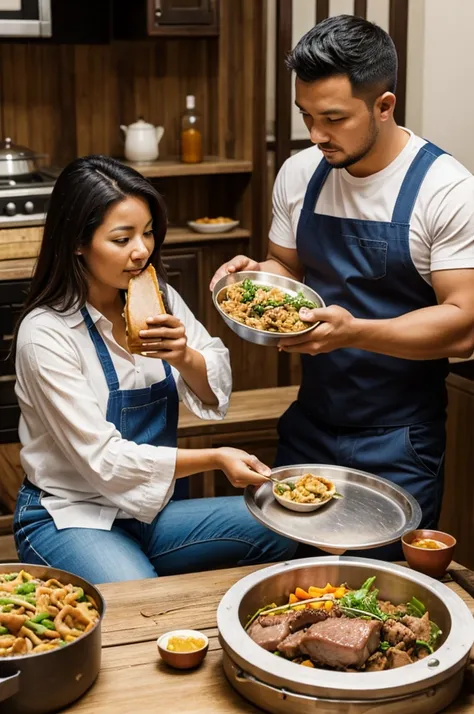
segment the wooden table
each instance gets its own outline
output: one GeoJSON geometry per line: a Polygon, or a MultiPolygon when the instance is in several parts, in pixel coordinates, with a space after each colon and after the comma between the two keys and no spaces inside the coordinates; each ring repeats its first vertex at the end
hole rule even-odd
{"type": "MultiPolygon", "coordinates": [[[[256,714],[261,711],[238,695],[226,680],[221,665],[221,650],[217,639],[216,610],[221,598],[231,585],[244,576],[264,566],[250,566],[239,568],[121,583],[105,584],[99,587],[108,605],[103,624],[103,654],[101,671],[95,684],[83,698],[64,711],[85,714],[144,714],[160,712],[167,714],[178,712],[198,714],[234,714],[240,712],[256,714]],[[204,631],[210,639],[209,652],[201,667],[193,671],[182,672],[169,668],[160,660],[156,646],[156,638],[165,631],[178,628],[189,628],[204,631]]],[[[456,702],[444,711],[448,714],[474,714],[474,687],[471,683],[471,673],[468,669],[465,688],[456,702]]],[[[460,595],[474,614],[474,600],[456,583],[449,581],[447,585],[460,595]]]]}

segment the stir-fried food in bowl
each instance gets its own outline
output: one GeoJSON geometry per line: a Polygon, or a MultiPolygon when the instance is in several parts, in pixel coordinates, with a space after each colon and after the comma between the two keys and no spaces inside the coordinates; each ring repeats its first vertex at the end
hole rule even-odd
{"type": "Polygon", "coordinates": [[[63,583],[54,578],[43,580],[35,577],[23,569],[17,573],[0,573],[0,657],[6,657],[42,653],[68,645],[91,630],[100,619],[98,607],[93,597],[84,593],[81,587],[63,583]]]}
{"type": "Polygon", "coordinates": [[[312,503],[321,503],[327,501],[334,495],[336,490],[334,483],[324,477],[307,473],[296,481],[283,482],[280,484],[274,484],[274,492],[284,499],[297,503],[303,504],[312,503]]]}
{"type": "Polygon", "coordinates": [[[300,332],[310,327],[310,323],[303,322],[299,316],[299,311],[303,306],[311,309],[317,307],[316,303],[305,298],[302,292],[292,295],[279,288],[260,285],[251,280],[248,279],[228,286],[222,291],[223,295],[219,297],[219,307],[231,318],[249,327],[260,330],[278,333],[289,333],[300,332]]]}
{"type": "Polygon", "coordinates": [[[346,583],[334,586],[329,583],[324,588],[311,586],[305,590],[299,587],[289,594],[287,603],[277,607],[274,602],[266,605],[250,617],[245,628],[252,639],[264,649],[299,665],[345,671],[370,672],[387,670],[411,664],[431,654],[436,650],[441,630],[430,618],[429,613],[423,603],[413,596],[409,602],[399,604],[380,599],[374,584],[376,577],[372,576],[358,589],[353,589],[346,583]]]}

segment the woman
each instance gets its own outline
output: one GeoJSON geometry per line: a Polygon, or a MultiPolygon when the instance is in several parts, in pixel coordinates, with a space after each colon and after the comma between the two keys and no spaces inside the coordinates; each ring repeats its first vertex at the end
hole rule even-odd
{"type": "Polygon", "coordinates": [[[233,486],[262,483],[270,469],[244,451],[231,448],[203,449],[177,449],[178,397],[202,419],[224,417],[232,384],[227,350],[220,340],[211,337],[167,282],[159,253],[166,233],[166,213],[160,196],[139,173],[110,158],[92,155],[73,162],[62,172],[53,190],[36,270],[14,343],[17,376],[16,391],[21,410],[19,433],[22,444],[21,460],[26,476],[18,498],[13,527],[20,560],[67,569],[95,583],[148,577],[288,558],[294,554],[296,545],[264,528],[249,515],[241,497],[186,500],[172,500],[176,480],[207,470],[222,469],[233,486]],[[124,316],[124,296],[130,278],[151,263],[156,267],[168,314],[151,317],[143,334],[143,355],[131,355],[127,348],[124,316]]]}

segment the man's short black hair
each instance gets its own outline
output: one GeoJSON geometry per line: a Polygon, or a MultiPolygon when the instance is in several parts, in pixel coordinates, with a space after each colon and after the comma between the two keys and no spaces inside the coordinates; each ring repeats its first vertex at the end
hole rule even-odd
{"type": "Polygon", "coordinates": [[[373,100],[385,91],[394,92],[396,87],[397,73],[397,53],[392,39],[382,28],[358,16],[340,15],[325,19],[310,30],[301,38],[296,46],[288,55],[286,61],[288,69],[294,71],[299,79],[308,83],[338,75],[345,75],[349,78],[354,95],[360,95],[373,100]]]}

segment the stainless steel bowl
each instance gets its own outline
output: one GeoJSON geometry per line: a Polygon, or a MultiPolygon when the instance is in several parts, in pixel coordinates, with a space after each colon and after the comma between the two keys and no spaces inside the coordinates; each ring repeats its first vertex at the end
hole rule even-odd
{"type": "Polygon", "coordinates": [[[286,562],[265,568],[243,578],[233,585],[223,597],[217,610],[217,622],[225,672],[231,684],[240,694],[266,711],[278,714],[305,714],[310,711],[325,714],[365,714],[369,712],[380,714],[434,714],[447,706],[459,693],[474,637],[474,623],[471,613],[461,598],[440,582],[404,567],[371,559],[341,556],[331,556],[286,562]],[[342,672],[302,667],[264,650],[243,631],[247,618],[264,605],[272,602],[283,604],[296,587],[323,586],[328,582],[335,584],[347,582],[353,587],[359,586],[371,575],[377,575],[375,586],[379,588],[381,598],[397,604],[408,601],[413,596],[424,602],[432,618],[442,630],[440,645],[434,654],[416,663],[388,671],[364,673],[342,672]]]}
{"type": "Polygon", "coordinates": [[[326,307],[322,297],[308,286],[295,280],[279,275],[257,271],[243,271],[226,275],[218,281],[214,287],[212,294],[213,301],[216,308],[228,327],[240,337],[245,340],[259,345],[276,346],[284,336],[285,339],[303,335],[315,328],[314,324],[304,330],[292,333],[275,333],[257,329],[245,325],[227,315],[221,308],[220,303],[226,297],[226,288],[235,283],[249,279],[260,285],[267,287],[277,287],[295,297],[300,290],[305,298],[316,303],[317,307],[326,307]]]}

